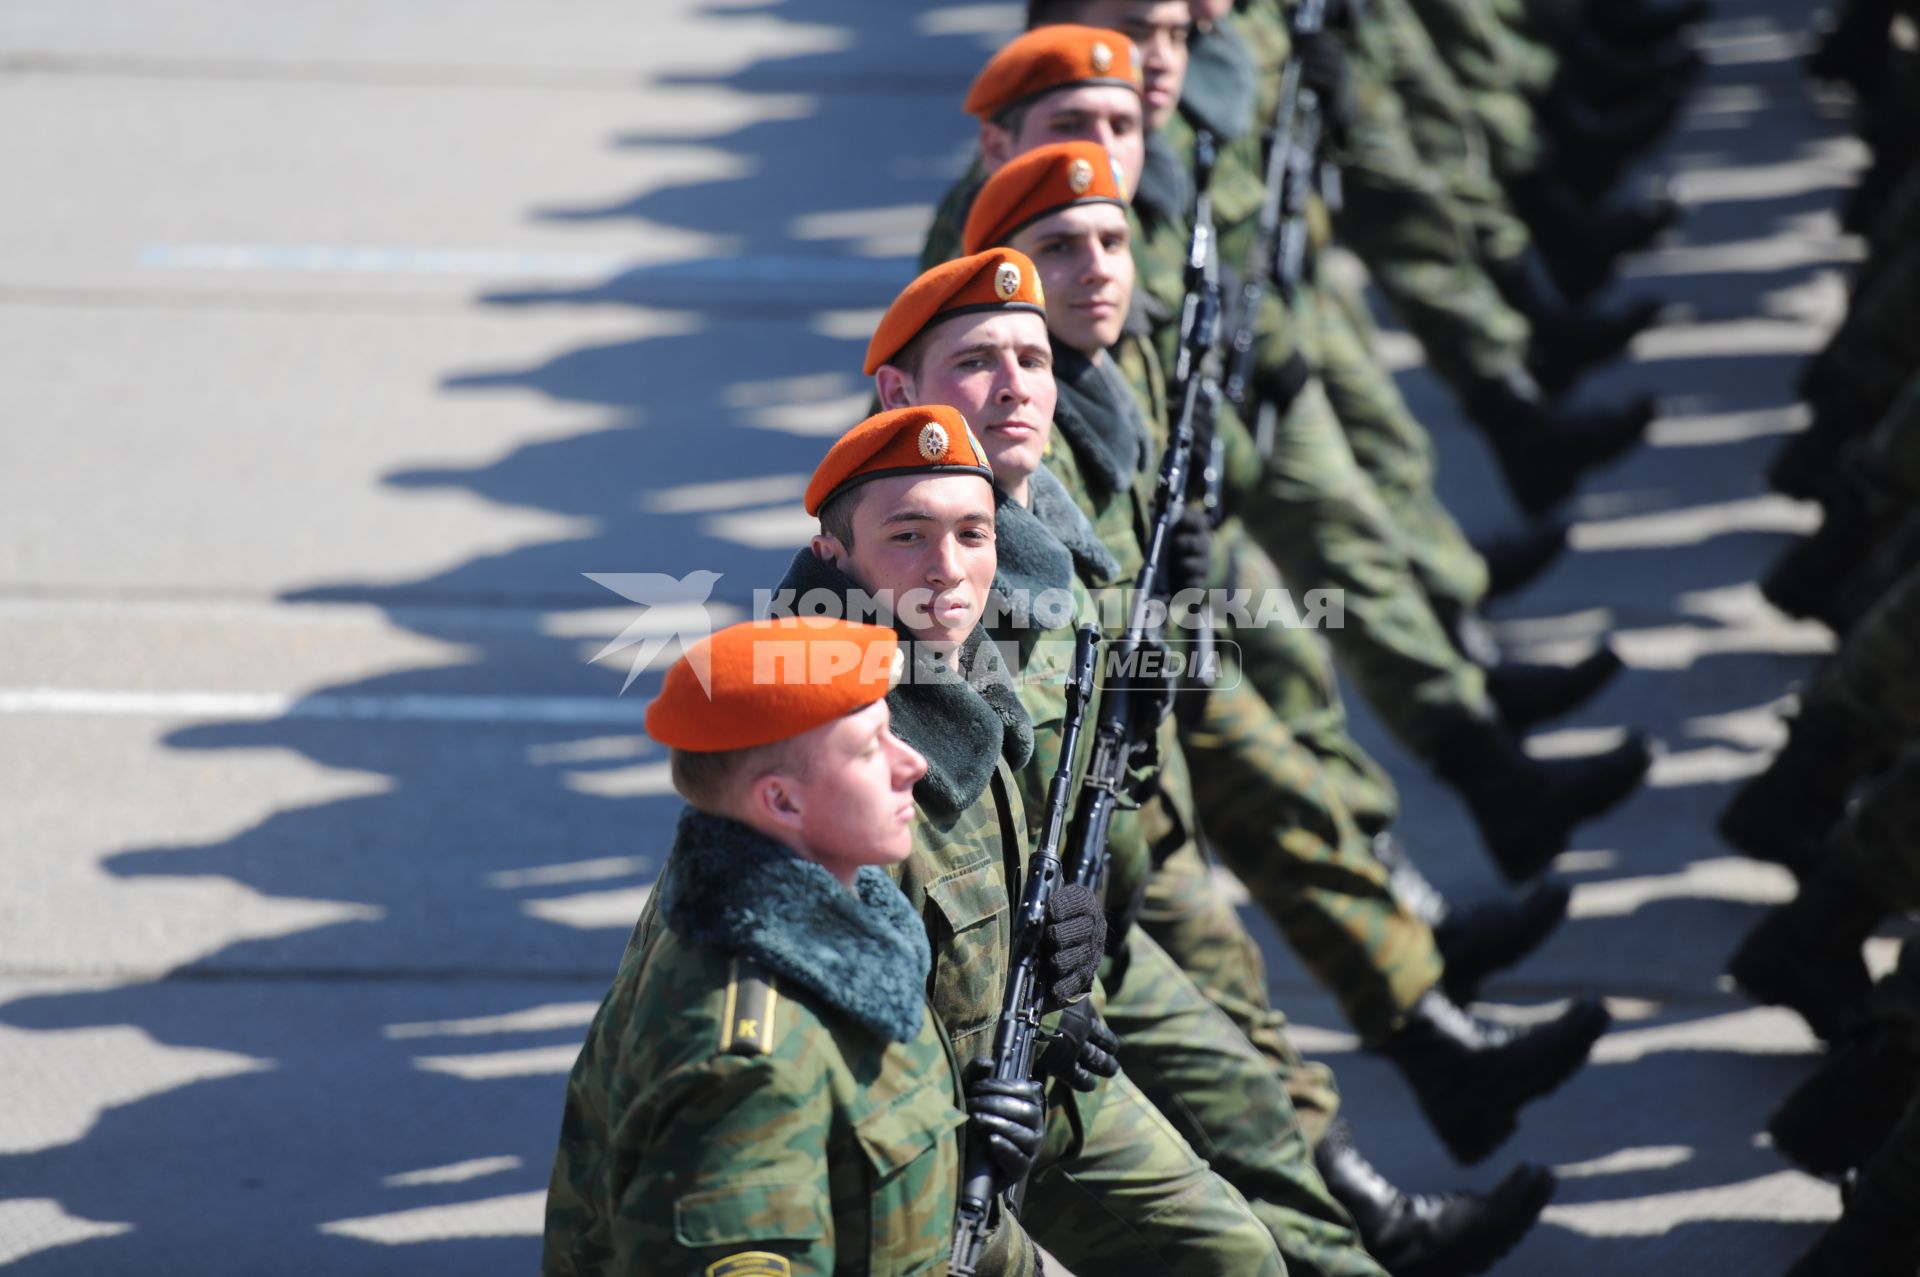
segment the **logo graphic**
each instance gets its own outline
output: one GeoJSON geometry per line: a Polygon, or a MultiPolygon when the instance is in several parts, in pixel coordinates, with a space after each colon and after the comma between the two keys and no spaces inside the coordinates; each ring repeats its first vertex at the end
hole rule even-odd
{"type": "Polygon", "coordinates": [[[1002,262],[995,270],[994,284],[997,294],[1002,301],[1011,300],[1018,292],[1021,286],[1021,272],[1018,266],[1010,262],[1002,262]]]}
{"type": "Polygon", "coordinates": [[[1069,186],[1074,196],[1083,195],[1090,187],[1094,176],[1091,164],[1084,159],[1076,158],[1069,165],[1067,176],[1069,186]]]}
{"type": "Polygon", "coordinates": [[[918,449],[923,459],[929,462],[938,462],[947,454],[950,441],[947,432],[939,423],[930,421],[923,426],[918,439],[918,449]]]}
{"type": "MultiPolygon", "coordinates": [[[[704,605],[722,574],[701,569],[679,579],[663,573],[582,573],[589,579],[646,609],[590,659],[596,662],[613,653],[636,646],[622,691],[622,695],[668,644],[678,641],[685,650],[711,634],[711,619],[704,605]]],[[[710,668],[698,659],[691,664],[703,690],[711,695],[710,668]]]]}

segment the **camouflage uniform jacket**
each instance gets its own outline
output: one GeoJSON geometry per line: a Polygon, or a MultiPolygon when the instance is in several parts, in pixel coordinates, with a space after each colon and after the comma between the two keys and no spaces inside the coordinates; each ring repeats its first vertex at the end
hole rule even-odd
{"type": "Polygon", "coordinates": [[[909,1275],[944,1271],[954,1221],[962,1111],[952,1060],[923,998],[928,944],[916,914],[883,872],[863,869],[851,894],[823,870],[730,820],[687,811],[655,896],[661,903],[630,945],[569,1078],[561,1136],[547,1204],[543,1274],[909,1275]]]}

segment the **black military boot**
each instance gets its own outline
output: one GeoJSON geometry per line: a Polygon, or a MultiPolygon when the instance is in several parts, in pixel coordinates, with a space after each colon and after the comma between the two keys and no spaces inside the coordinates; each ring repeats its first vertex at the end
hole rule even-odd
{"type": "Polygon", "coordinates": [[[1886,912],[1869,889],[1829,861],[1806,880],[1795,900],[1771,913],[1749,933],[1731,959],[1727,970],[1737,985],[1758,1003],[1784,1006],[1800,1014],[1819,1037],[1833,1042],[1864,1013],[1872,987],[1862,948],[1886,912]]]}
{"type": "Polygon", "coordinates": [[[1572,829],[1612,808],[1638,788],[1652,762],[1654,750],[1647,738],[1637,732],[1610,751],[1591,757],[1539,760],[1528,757],[1498,721],[1462,720],[1438,745],[1434,753],[1436,773],[1459,793],[1468,806],[1492,857],[1510,882],[1526,882],[1539,874],[1567,845],[1572,829]]]}
{"type": "Polygon", "coordinates": [[[1486,674],[1486,689],[1509,730],[1521,735],[1536,725],[1569,713],[1599,693],[1625,666],[1611,648],[1605,645],[1571,667],[1506,661],[1492,667],[1486,674]]]}
{"type": "Polygon", "coordinates": [[[1767,1128],[1778,1151],[1816,1175],[1835,1176],[1868,1163],[1920,1089],[1920,1056],[1905,1033],[1870,1024],[1836,1044],[1815,1074],[1800,1085],[1772,1116],[1767,1128]]]}
{"type": "Polygon", "coordinates": [[[1463,1005],[1474,1000],[1482,982],[1496,972],[1512,967],[1535,951],[1565,920],[1572,891],[1561,881],[1540,881],[1513,895],[1499,895],[1458,903],[1449,902],[1418,870],[1395,835],[1382,832],[1373,841],[1374,854],[1388,870],[1390,884],[1398,901],[1430,928],[1443,961],[1442,987],[1450,998],[1463,1005]]]}
{"type": "Polygon", "coordinates": [[[1834,476],[1822,488],[1823,521],[1813,535],[1793,544],[1764,576],[1759,587],[1763,596],[1777,609],[1798,619],[1824,615],[1840,582],[1869,556],[1876,542],[1878,529],[1855,490],[1834,476]]]}
{"type": "Polygon", "coordinates": [[[1850,1191],[1843,1191],[1844,1214],[1822,1235],[1818,1242],[1789,1269],[1786,1277],[1913,1277],[1920,1269],[1920,1226],[1916,1225],[1910,1187],[1902,1184],[1904,1168],[1884,1156],[1867,1165],[1850,1191]]]}
{"type": "Polygon", "coordinates": [[[1585,102],[1602,109],[1620,107],[1646,95],[1681,92],[1705,65],[1697,50],[1676,42],[1648,50],[1627,50],[1593,32],[1576,29],[1558,45],[1561,69],[1559,82],[1585,102]]]}
{"type": "Polygon", "coordinates": [[[1523,1162],[1486,1196],[1465,1190],[1442,1194],[1409,1194],[1394,1186],[1358,1152],[1345,1121],[1337,1121],[1315,1149],[1315,1163],[1332,1194],[1352,1215],[1368,1254],[1395,1277],[1467,1277],[1484,1271],[1509,1252],[1532,1227],[1557,1188],[1555,1177],[1545,1167],[1523,1162]]]}
{"type": "Polygon", "coordinates": [[[1529,369],[1546,392],[1560,394],[1588,370],[1622,355],[1634,336],[1654,323],[1663,307],[1657,300],[1644,297],[1605,311],[1574,307],[1564,296],[1539,255],[1531,251],[1517,259],[1488,263],[1488,271],[1505,299],[1528,319],[1532,332],[1528,358],[1529,369]]]}
{"type": "Polygon", "coordinates": [[[1624,406],[1595,410],[1556,409],[1549,405],[1531,376],[1517,369],[1506,376],[1479,381],[1463,395],[1463,408],[1487,436],[1503,475],[1518,504],[1529,514],[1542,514],[1572,493],[1583,470],[1616,458],[1637,445],[1654,417],[1654,401],[1646,397],[1624,406]]]}
{"type": "Polygon", "coordinates": [[[1710,10],[1709,0],[1678,0],[1674,3],[1662,3],[1657,0],[1634,4],[1616,3],[1612,0],[1594,0],[1582,10],[1581,21],[1591,30],[1616,44],[1631,48],[1645,48],[1672,40],[1688,27],[1704,18],[1710,10]]]}
{"type": "Polygon", "coordinates": [[[1487,599],[1506,597],[1528,586],[1557,561],[1567,548],[1570,528],[1567,520],[1550,516],[1534,520],[1518,530],[1502,533],[1484,541],[1474,541],[1474,547],[1486,564],[1488,575],[1487,599]]]}
{"type": "Polygon", "coordinates": [[[1556,154],[1563,158],[1552,168],[1562,181],[1586,197],[1599,197],[1611,189],[1628,166],[1669,132],[1685,100],[1682,95],[1663,96],[1613,111],[1597,111],[1563,94],[1541,102],[1538,118],[1557,143],[1556,154]]]}
{"type": "Polygon", "coordinates": [[[1788,723],[1788,740],[1764,771],[1743,783],[1719,818],[1718,831],[1725,841],[1747,856],[1782,865],[1804,880],[1811,873],[1828,836],[1843,815],[1854,784],[1869,764],[1869,754],[1844,718],[1816,700],[1805,704],[1788,723]]]}
{"type": "Polygon", "coordinates": [[[1411,1086],[1422,1111],[1456,1160],[1473,1165],[1492,1153],[1515,1129],[1519,1108],[1553,1091],[1584,1064],[1595,1041],[1607,1030],[1611,1017],[1600,1000],[1584,996],[1552,1021],[1520,1029],[1480,1019],[1456,1005],[1438,988],[1427,991],[1381,1049],[1411,1086]]]}
{"type": "Polygon", "coordinates": [[[1610,281],[1617,258],[1649,246],[1656,238],[1682,220],[1685,209],[1664,183],[1655,184],[1652,194],[1643,200],[1602,198],[1574,191],[1547,170],[1513,182],[1511,190],[1515,205],[1532,230],[1550,276],[1570,305],[1580,304],[1610,281]]]}

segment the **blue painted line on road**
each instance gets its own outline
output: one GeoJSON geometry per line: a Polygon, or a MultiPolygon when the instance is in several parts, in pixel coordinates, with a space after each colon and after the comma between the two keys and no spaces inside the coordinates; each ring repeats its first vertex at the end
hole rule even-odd
{"type": "Polygon", "coordinates": [[[501,276],[588,279],[618,276],[626,279],[723,283],[867,284],[897,286],[913,277],[913,263],[906,258],[853,258],[781,254],[702,258],[648,263],[611,253],[485,249],[412,248],[364,246],[185,243],[148,245],[139,250],[138,264],[155,269],[250,273],[501,276]]]}
{"type": "Polygon", "coordinates": [[[643,698],[440,694],[335,695],[319,694],[304,696],[273,693],[16,688],[0,690],[0,714],[51,714],[259,720],[285,718],[434,723],[610,724],[642,728],[647,701],[643,698]]]}

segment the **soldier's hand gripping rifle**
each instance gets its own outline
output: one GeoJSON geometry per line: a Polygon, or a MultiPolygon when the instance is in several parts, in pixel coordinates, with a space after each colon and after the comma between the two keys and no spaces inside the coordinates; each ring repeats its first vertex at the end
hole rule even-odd
{"type": "MultiPolygon", "coordinates": [[[[1053,893],[1064,877],[1060,849],[1072,796],[1072,774],[1092,687],[1099,630],[1088,624],[1078,631],[1066,706],[1060,760],[1049,786],[1041,840],[1029,858],[1025,886],[1012,930],[1009,975],[993,1039],[990,1077],[1005,1081],[1024,1081],[1032,1077],[1044,992],[1040,984],[1041,939],[1053,893]]],[[[983,1139],[970,1140],[948,1272],[954,1277],[974,1277],[988,1238],[990,1205],[996,1190],[1018,1186],[1001,1185],[983,1139]]]]}
{"type": "MultiPolygon", "coordinates": [[[[1302,60],[1296,50],[1283,72],[1281,93],[1266,141],[1265,191],[1240,288],[1224,386],[1225,396],[1244,420],[1251,420],[1261,455],[1270,453],[1277,410],[1271,403],[1261,403],[1249,419],[1256,321],[1269,281],[1279,288],[1282,300],[1292,303],[1303,271],[1307,238],[1306,216],[1321,131],[1318,94],[1304,83],[1302,60]]],[[[1303,0],[1291,26],[1296,37],[1321,32],[1325,19],[1325,0],[1303,0]]]]}

